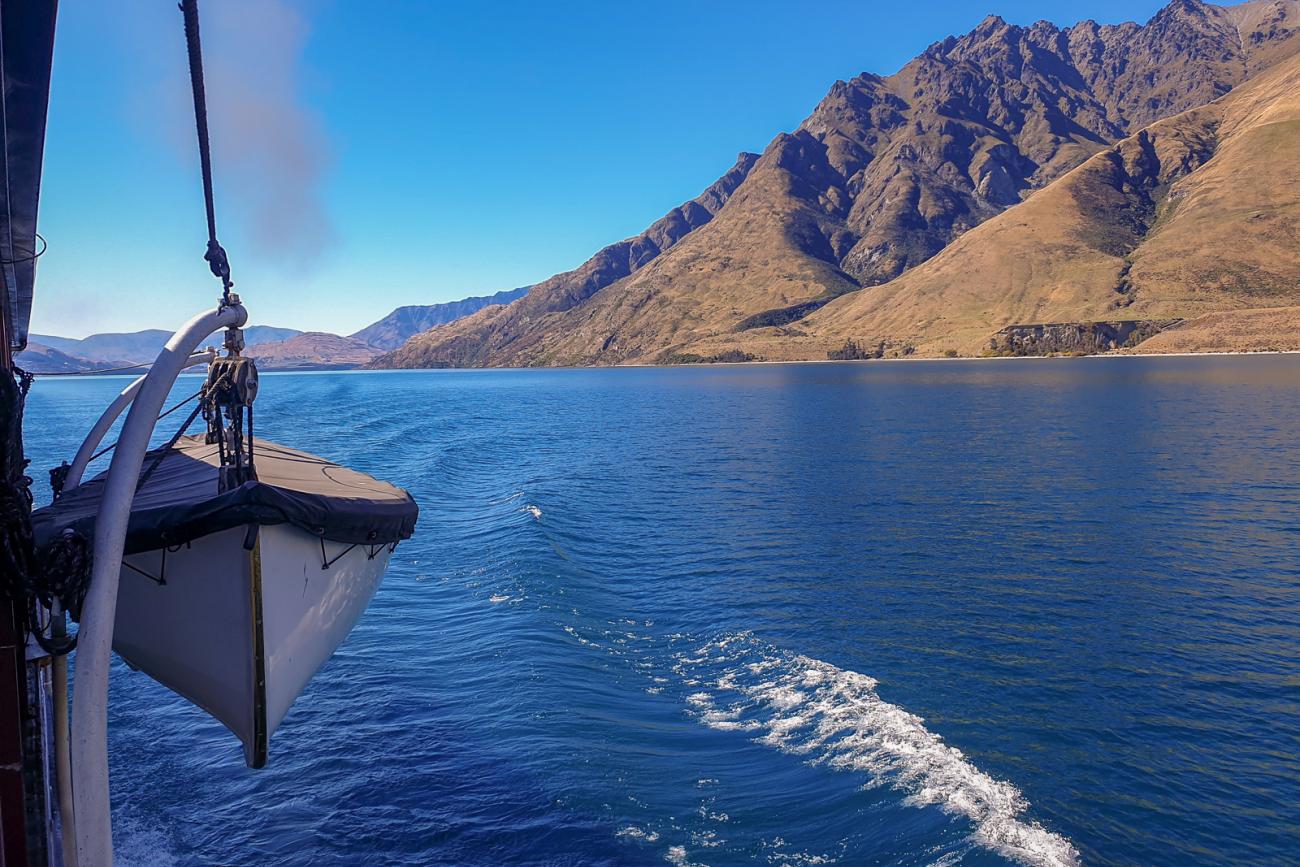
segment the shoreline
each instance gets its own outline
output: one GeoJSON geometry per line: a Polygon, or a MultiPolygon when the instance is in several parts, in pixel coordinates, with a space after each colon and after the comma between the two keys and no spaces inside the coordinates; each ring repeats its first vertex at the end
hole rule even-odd
{"type": "MultiPolygon", "coordinates": [[[[705,369],[773,365],[915,363],[1009,362],[1133,358],[1174,358],[1300,355],[1300,350],[1173,352],[1155,353],[1102,353],[1076,356],[1060,355],[925,357],[909,357],[843,360],[839,359],[761,360],[691,364],[639,364],[572,366],[390,368],[336,367],[272,369],[259,370],[259,375],[298,375],[425,372],[485,372],[489,371],[654,369],[661,370],[684,369],[705,369]]],[[[36,373],[36,380],[71,380],[135,378],[141,371],[110,374],[36,373]]],[[[181,373],[187,377],[203,376],[199,373],[181,373]]]]}
{"type": "Polygon", "coordinates": [[[1159,353],[1101,353],[1075,356],[1059,355],[925,357],[909,357],[842,360],[838,359],[764,360],[667,365],[663,364],[632,364],[575,366],[448,367],[396,368],[302,371],[280,370],[260,371],[269,374],[275,373],[328,372],[384,373],[450,371],[458,372],[551,370],[686,369],[704,369],[772,365],[819,364],[870,364],[893,363],[1034,361],[1133,358],[1161,358],[1300,355],[1300,350],[1270,350],[1264,351],[1165,352],[1159,353]]]}

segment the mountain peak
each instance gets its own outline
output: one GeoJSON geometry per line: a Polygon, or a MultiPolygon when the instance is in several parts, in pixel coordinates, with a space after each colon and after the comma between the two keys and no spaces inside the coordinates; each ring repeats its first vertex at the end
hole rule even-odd
{"type": "Polygon", "coordinates": [[[1203,16],[1209,11],[1210,4],[1197,0],[1171,0],[1168,4],[1159,11],[1154,18],[1164,15],[1169,16],[1184,16],[1188,15],[1203,16]]]}

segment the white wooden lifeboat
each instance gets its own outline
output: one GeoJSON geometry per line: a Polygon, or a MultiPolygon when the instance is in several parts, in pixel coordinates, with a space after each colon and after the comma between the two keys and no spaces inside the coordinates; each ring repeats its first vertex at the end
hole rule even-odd
{"type": "MultiPolygon", "coordinates": [[[[113,648],[123,659],[207,711],[240,738],[249,767],[264,766],[270,737],[304,687],[353,628],[380,584],[392,550],[413,531],[418,509],[407,491],[323,459],[259,439],[255,446],[257,479],[218,494],[219,449],[200,436],[183,438],[168,451],[149,453],[132,508],[118,590],[113,648]]],[[[80,485],[34,516],[38,544],[68,530],[92,536],[104,476],[80,485]]]]}

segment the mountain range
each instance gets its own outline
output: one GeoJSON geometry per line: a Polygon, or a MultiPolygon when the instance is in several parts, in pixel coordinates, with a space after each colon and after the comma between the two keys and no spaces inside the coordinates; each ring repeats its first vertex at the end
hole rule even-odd
{"type": "MultiPolygon", "coordinates": [[[[417,333],[471,314],[487,306],[507,304],[527,293],[528,286],[487,296],[474,296],[453,302],[399,307],[383,318],[349,336],[259,325],[248,326],[243,329],[248,354],[258,359],[262,369],[330,369],[356,367],[401,344],[417,333]]],[[[35,373],[79,373],[138,364],[154,360],[172,333],[158,328],[126,333],[99,333],[81,339],[39,334],[30,335],[28,346],[16,359],[20,366],[35,373]]]]}
{"type": "Polygon", "coordinates": [[[523,298],[426,331],[371,363],[382,367],[577,365],[691,361],[1040,352],[1110,345],[1121,332],[1125,343],[1189,348],[1289,348],[1297,339],[1286,308],[1300,306],[1300,264],[1297,260],[1300,125],[1299,0],[1260,0],[1226,8],[1192,0],[1174,0],[1145,24],[1013,25],[991,15],[969,33],[937,42],[891,77],[867,73],[835,84],[795,131],[777,135],[761,155],[745,154],[702,195],[673,210],[640,235],[606,247],[578,268],[539,283],[523,298]]]}

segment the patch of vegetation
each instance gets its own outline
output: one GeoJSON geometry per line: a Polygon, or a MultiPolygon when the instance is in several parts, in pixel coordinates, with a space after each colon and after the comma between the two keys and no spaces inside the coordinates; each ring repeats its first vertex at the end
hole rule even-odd
{"type": "Polygon", "coordinates": [[[705,356],[694,353],[672,353],[664,357],[661,363],[668,365],[711,364],[720,363],[741,363],[759,360],[755,355],[735,349],[730,349],[714,355],[705,356]]]}
{"type": "Polygon", "coordinates": [[[875,348],[869,349],[860,345],[850,338],[840,349],[831,350],[826,353],[829,360],[866,360],[883,358],[885,353],[885,342],[881,340],[875,348]]]}
{"type": "Polygon", "coordinates": [[[950,348],[945,350],[943,354],[945,358],[958,358],[958,353],[956,349],[950,348]]]}

